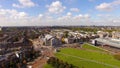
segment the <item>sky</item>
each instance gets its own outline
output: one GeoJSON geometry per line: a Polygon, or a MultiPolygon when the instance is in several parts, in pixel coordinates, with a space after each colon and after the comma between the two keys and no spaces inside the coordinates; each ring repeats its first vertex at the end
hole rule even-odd
{"type": "Polygon", "coordinates": [[[120,0],[0,0],[0,26],[53,26],[74,25],[72,26],[79,25],[84,25],[88,26],[93,25],[102,26],[100,25],[109,26],[120,26],[120,13],[119,15],[120,9],[120,0]]]}

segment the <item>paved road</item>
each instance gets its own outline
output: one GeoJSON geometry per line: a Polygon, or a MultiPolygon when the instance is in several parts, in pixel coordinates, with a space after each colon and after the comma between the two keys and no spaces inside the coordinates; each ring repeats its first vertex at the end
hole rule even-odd
{"type": "Polygon", "coordinates": [[[114,68],[120,68],[120,67],[113,65],[102,62],[97,61],[89,59],[83,58],[76,56],[71,55],[63,53],[58,53],[65,56],[68,56],[80,59],[81,60],[92,62],[105,65],[106,66],[108,66],[114,68]]]}

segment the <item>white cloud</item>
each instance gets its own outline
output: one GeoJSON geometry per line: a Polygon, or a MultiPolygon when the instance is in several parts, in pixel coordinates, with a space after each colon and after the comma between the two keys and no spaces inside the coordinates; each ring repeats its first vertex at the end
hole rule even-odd
{"type": "Polygon", "coordinates": [[[77,8],[71,8],[70,11],[74,12],[78,12],[81,11],[77,8]]]}
{"type": "Polygon", "coordinates": [[[43,14],[39,14],[38,17],[41,18],[43,17],[43,14]]]}
{"type": "Polygon", "coordinates": [[[56,1],[54,2],[53,2],[49,5],[47,5],[48,9],[49,12],[52,13],[58,14],[63,12],[66,8],[65,5],[64,7],[60,1],[56,1]]]}
{"type": "Polygon", "coordinates": [[[75,16],[71,14],[73,13],[68,12],[67,14],[61,17],[58,17],[57,20],[58,20],[57,23],[59,23],[61,25],[92,25],[92,23],[90,23],[91,21],[90,15],[88,14],[80,14],[75,16]]]}
{"type": "Polygon", "coordinates": [[[36,16],[32,17],[34,16],[29,16],[27,13],[23,12],[18,12],[17,10],[11,9],[12,10],[8,9],[0,9],[0,23],[1,21],[0,25],[3,26],[45,26],[60,25],[81,25],[85,24],[83,25],[87,24],[83,22],[85,22],[89,23],[88,19],[84,17],[88,15],[82,15],[82,17],[80,16],[81,17],[78,16],[80,18],[75,18],[76,16],[73,16],[71,12],[66,13],[66,15],[55,18],[51,16],[49,16],[42,14],[37,15],[39,16],[36,16]]]}
{"type": "Polygon", "coordinates": [[[89,14],[85,14],[84,17],[85,18],[90,18],[90,15],[89,14]]]}
{"type": "Polygon", "coordinates": [[[103,3],[101,4],[97,6],[96,5],[96,9],[100,10],[101,11],[109,11],[113,10],[113,6],[112,8],[111,4],[107,3],[103,3]]]}
{"type": "Polygon", "coordinates": [[[91,14],[84,14],[74,15],[70,12],[69,12],[62,16],[60,16],[56,18],[53,17],[48,15],[42,14],[37,15],[39,16],[31,16],[25,12],[20,12],[14,9],[0,9],[0,26],[45,26],[60,25],[115,25],[120,26],[120,19],[119,17],[115,17],[107,15],[101,14],[97,15],[100,16],[96,18],[98,19],[91,19],[93,18],[89,15],[91,14]],[[109,16],[109,19],[108,17],[104,18],[106,17],[104,16],[109,16]]]}
{"type": "Polygon", "coordinates": [[[98,9],[96,10],[105,11],[111,11],[118,7],[119,5],[120,7],[120,0],[114,0],[113,2],[107,3],[102,3],[94,8],[98,9]]]}
{"type": "Polygon", "coordinates": [[[85,17],[81,14],[78,15],[73,18],[77,19],[81,19],[85,17]]]}
{"type": "Polygon", "coordinates": [[[25,23],[28,19],[28,17],[27,13],[23,12],[18,12],[17,10],[13,9],[0,9],[0,25],[3,26],[1,25],[6,26],[18,25],[18,27],[21,23],[25,25],[24,21],[25,23]]]}
{"type": "Polygon", "coordinates": [[[68,11],[67,16],[72,16],[72,14],[73,13],[69,12],[68,11]]]}
{"type": "Polygon", "coordinates": [[[19,2],[19,4],[12,4],[13,7],[21,8],[28,7],[34,7],[35,5],[35,3],[30,0],[18,0],[19,2]]]}
{"type": "Polygon", "coordinates": [[[113,23],[120,23],[120,20],[113,20],[113,23]]]}
{"type": "Polygon", "coordinates": [[[96,16],[100,17],[104,18],[102,17],[106,18],[105,17],[107,18],[110,17],[108,18],[113,17],[111,14],[99,14],[96,16]]]}
{"type": "Polygon", "coordinates": [[[88,14],[80,14],[74,17],[76,19],[90,19],[90,15],[88,14]]]}

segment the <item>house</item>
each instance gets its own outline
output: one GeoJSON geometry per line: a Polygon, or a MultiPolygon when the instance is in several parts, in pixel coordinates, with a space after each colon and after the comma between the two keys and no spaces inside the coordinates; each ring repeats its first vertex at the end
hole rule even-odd
{"type": "Polygon", "coordinates": [[[109,36],[109,33],[101,31],[99,31],[98,30],[97,35],[99,35],[100,38],[104,38],[109,36]]]}
{"type": "Polygon", "coordinates": [[[0,31],[2,31],[2,27],[0,27],[0,31]]]}
{"type": "Polygon", "coordinates": [[[45,45],[48,46],[57,46],[61,45],[61,41],[56,37],[49,34],[47,34],[47,36],[46,34],[44,39],[45,41],[45,45]]]}
{"type": "Polygon", "coordinates": [[[120,39],[120,32],[117,32],[113,31],[112,34],[112,38],[116,39],[120,39]]]}

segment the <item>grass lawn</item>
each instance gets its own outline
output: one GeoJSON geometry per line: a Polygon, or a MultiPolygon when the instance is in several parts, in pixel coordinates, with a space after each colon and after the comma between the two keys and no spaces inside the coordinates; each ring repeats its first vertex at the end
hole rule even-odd
{"type": "Polygon", "coordinates": [[[105,52],[104,50],[97,48],[88,44],[83,44],[83,48],[85,49],[81,49],[69,48],[65,48],[61,49],[61,51],[56,53],[55,56],[62,60],[75,65],[79,67],[80,68],[97,68],[95,67],[100,68],[120,68],[120,61],[119,61],[115,59],[114,58],[114,57],[106,52],[107,53],[102,53],[105,52]],[[93,51],[88,51],[91,50],[93,51]],[[88,49],[90,50],[87,50],[88,49]]]}
{"type": "Polygon", "coordinates": [[[53,68],[51,65],[47,64],[43,67],[46,68],[53,68]]]}
{"type": "Polygon", "coordinates": [[[82,48],[93,50],[100,51],[106,51],[103,49],[90,44],[86,43],[84,44],[83,44],[82,48]]]}

